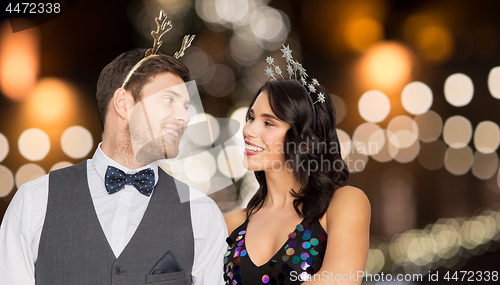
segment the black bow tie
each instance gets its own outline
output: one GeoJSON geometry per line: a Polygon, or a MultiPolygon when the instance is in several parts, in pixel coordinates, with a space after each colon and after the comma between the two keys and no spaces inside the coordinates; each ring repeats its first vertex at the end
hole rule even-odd
{"type": "Polygon", "coordinates": [[[133,174],[127,174],[123,171],[117,168],[112,166],[108,166],[106,173],[105,183],[105,187],[108,193],[111,194],[115,193],[122,189],[126,185],[132,185],[142,194],[149,197],[151,194],[154,187],[155,178],[153,169],[148,168],[133,174]]]}

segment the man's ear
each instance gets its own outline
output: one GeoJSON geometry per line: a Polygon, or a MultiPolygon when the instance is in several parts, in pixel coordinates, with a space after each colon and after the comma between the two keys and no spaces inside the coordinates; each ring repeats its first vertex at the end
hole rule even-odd
{"type": "Polygon", "coordinates": [[[130,106],[132,105],[133,107],[133,102],[134,100],[132,94],[123,88],[119,88],[117,89],[116,89],[113,95],[112,101],[115,111],[123,120],[127,120],[128,118],[128,113],[130,110],[130,106]]]}

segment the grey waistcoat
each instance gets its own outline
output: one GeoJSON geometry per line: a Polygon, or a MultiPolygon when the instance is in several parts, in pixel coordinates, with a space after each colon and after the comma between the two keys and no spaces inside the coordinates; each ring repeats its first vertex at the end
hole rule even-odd
{"type": "Polygon", "coordinates": [[[63,285],[82,284],[95,285],[108,284],[125,285],[152,284],[158,285],[177,284],[191,284],[191,274],[194,256],[194,241],[189,202],[180,203],[176,185],[182,195],[189,195],[188,186],[174,179],[159,168],[158,170],[159,178],[143,218],[132,238],[119,257],[116,259],[101,227],[94,208],[87,181],[87,161],[74,166],[51,172],[49,176],[49,190],[47,210],[41,236],[35,269],[36,285],[63,285]],[[149,275],[153,267],[170,251],[182,270],[177,272],[154,275],[149,275]]]}

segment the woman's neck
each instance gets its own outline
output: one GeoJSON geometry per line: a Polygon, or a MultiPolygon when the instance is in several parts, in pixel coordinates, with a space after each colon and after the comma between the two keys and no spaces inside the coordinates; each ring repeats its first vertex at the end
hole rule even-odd
{"type": "Polygon", "coordinates": [[[275,209],[278,210],[287,207],[293,206],[293,201],[295,198],[290,193],[292,189],[297,193],[300,189],[301,185],[295,178],[292,171],[288,171],[284,169],[278,171],[265,171],[267,189],[268,191],[267,195],[264,201],[263,207],[267,207],[271,209],[275,209]]]}

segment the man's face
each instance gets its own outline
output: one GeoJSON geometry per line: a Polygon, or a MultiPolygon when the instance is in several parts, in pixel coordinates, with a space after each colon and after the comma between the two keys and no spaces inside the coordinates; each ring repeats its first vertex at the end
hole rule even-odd
{"type": "Polygon", "coordinates": [[[179,152],[178,145],[181,137],[185,130],[190,119],[187,110],[190,105],[190,100],[188,91],[184,82],[180,77],[171,73],[162,73],[155,76],[152,81],[144,86],[141,95],[141,100],[137,102],[129,112],[129,125],[130,135],[135,156],[138,162],[145,164],[161,159],[176,157],[179,152]]]}

